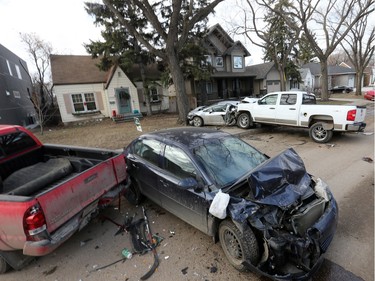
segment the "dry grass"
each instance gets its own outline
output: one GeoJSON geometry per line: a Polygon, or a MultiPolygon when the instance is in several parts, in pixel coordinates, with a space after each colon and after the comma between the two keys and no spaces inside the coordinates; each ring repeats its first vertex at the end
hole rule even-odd
{"type": "Polygon", "coordinates": [[[177,123],[177,115],[163,114],[144,118],[140,120],[142,129],[142,132],[138,131],[135,124],[131,121],[119,123],[114,123],[111,119],[107,118],[100,122],[92,122],[82,125],[76,125],[62,126],[50,128],[45,128],[45,132],[42,136],[37,128],[34,130],[34,134],[44,143],[64,144],[68,145],[114,149],[121,149],[128,145],[132,140],[143,133],[150,132],[166,128],[177,127],[182,126],[177,123]]]}

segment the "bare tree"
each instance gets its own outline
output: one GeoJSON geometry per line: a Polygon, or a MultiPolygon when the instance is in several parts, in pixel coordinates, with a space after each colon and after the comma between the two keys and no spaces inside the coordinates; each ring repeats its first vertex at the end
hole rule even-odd
{"type": "Polygon", "coordinates": [[[224,0],[218,0],[208,1],[204,0],[194,1],[177,0],[169,1],[161,1],[157,2],[153,1],[131,0],[113,1],[115,0],[103,0],[103,2],[127,30],[140,44],[148,49],[148,51],[160,58],[168,65],[176,91],[177,103],[179,114],[179,122],[186,123],[189,106],[188,99],[185,87],[185,80],[181,66],[179,57],[181,51],[187,43],[192,30],[198,23],[206,19],[210,13],[212,13],[217,4],[224,0]],[[151,38],[141,30],[137,29],[134,23],[134,19],[123,14],[121,9],[124,4],[133,7],[143,15],[149,22],[149,29],[153,31],[151,38]]]}
{"type": "Polygon", "coordinates": [[[370,14],[374,11],[374,0],[364,0],[360,1],[354,0],[333,0],[329,1],[319,0],[296,0],[292,2],[294,6],[290,7],[289,11],[282,10],[273,4],[275,1],[261,0],[263,5],[281,15],[290,27],[295,30],[299,30],[302,27],[307,39],[316,55],[320,59],[321,73],[321,82],[322,100],[328,100],[328,57],[335,51],[337,47],[344,39],[359,20],[363,17],[370,14]],[[351,12],[356,10],[356,15],[351,12]],[[290,18],[294,19],[292,22],[290,18]]]}
{"type": "Polygon", "coordinates": [[[52,46],[48,43],[39,38],[35,33],[20,33],[21,41],[26,45],[26,49],[32,59],[37,70],[37,73],[31,75],[29,74],[33,87],[32,92],[28,94],[32,102],[36,111],[41,132],[43,135],[44,125],[52,116],[51,111],[54,107],[57,112],[57,107],[55,108],[54,104],[52,88],[51,89],[46,81],[46,77],[50,64],[50,55],[53,51],[52,46]]]}
{"type": "MultiPolygon", "coordinates": [[[[375,49],[374,41],[375,41],[375,26],[368,28],[368,21],[369,13],[358,20],[347,35],[343,40],[346,44],[341,43],[341,47],[342,46],[350,61],[353,65],[356,71],[356,79],[355,81],[356,95],[361,95],[362,89],[362,80],[364,72],[366,68],[369,64],[372,57],[374,53],[375,49]]],[[[351,17],[355,16],[356,12],[355,10],[351,16],[351,17]]],[[[361,3],[359,0],[359,6],[361,3]]]]}
{"type": "MultiPolygon", "coordinates": [[[[263,49],[265,54],[265,58],[274,62],[279,74],[281,90],[286,90],[286,74],[288,65],[290,65],[292,52],[295,51],[295,47],[299,39],[299,35],[301,31],[302,27],[297,30],[291,30],[286,24],[283,18],[272,10],[265,7],[266,12],[258,10],[262,5],[261,1],[246,0],[247,4],[251,11],[247,11],[243,6],[244,24],[237,27],[236,28],[235,34],[243,34],[255,45],[263,49]],[[261,24],[259,21],[259,14],[264,15],[261,24]],[[257,37],[255,40],[251,35],[255,33],[257,37]],[[250,17],[250,26],[247,22],[248,17],[250,17]]],[[[289,0],[281,0],[276,4],[275,9],[282,10],[286,9],[291,5],[289,0]]],[[[289,21],[294,21],[290,17],[289,21]]]]}

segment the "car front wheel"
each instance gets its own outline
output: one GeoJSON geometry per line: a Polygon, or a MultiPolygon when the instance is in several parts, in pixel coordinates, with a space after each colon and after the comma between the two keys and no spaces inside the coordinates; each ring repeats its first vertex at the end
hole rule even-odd
{"type": "Polygon", "coordinates": [[[219,238],[221,246],[226,256],[229,261],[236,269],[240,271],[244,271],[247,269],[242,263],[245,261],[247,261],[254,265],[256,265],[259,259],[259,247],[256,238],[254,234],[250,228],[243,233],[234,225],[235,224],[227,219],[220,224],[219,229],[219,238]]]}
{"type": "Polygon", "coordinates": [[[309,132],[310,137],[316,142],[319,143],[325,143],[331,140],[331,139],[333,135],[333,131],[324,129],[323,124],[321,123],[315,123],[310,127],[309,132]]]}
{"type": "Polygon", "coordinates": [[[203,122],[202,118],[201,118],[197,116],[196,115],[193,119],[193,124],[195,127],[199,127],[203,126],[203,122]]]}
{"type": "Polygon", "coordinates": [[[237,126],[243,129],[247,129],[252,125],[251,118],[250,114],[245,112],[242,113],[241,112],[237,119],[237,126]]]}

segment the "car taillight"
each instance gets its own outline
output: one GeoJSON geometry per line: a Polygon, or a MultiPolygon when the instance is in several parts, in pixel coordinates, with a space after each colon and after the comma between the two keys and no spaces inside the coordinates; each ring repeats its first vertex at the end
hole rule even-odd
{"type": "Polygon", "coordinates": [[[349,110],[347,114],[347,121],[355,121],[356,114],[356,110],[355,109],[353,110],[349,110]]]}
{"type": "Polygon", "coordinates": [[[46,229],[46,222],[44,214],[42,210],[39,205],[35,205],[28,209],[29,210],[25,213],[24,220],[24,229],[25,233],[28,238],[28,240],[40,240],[38,239],[42,237],[37,237],[39,233],[40,234],[43,233],[46,229]]]}

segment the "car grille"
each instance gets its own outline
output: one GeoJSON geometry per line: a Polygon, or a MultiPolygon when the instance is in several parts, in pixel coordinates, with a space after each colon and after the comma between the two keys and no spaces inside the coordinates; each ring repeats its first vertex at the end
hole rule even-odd
{"type": "Polygon", "coordinates": [[[313,201],[306,205],[301,207],[298,214],[292,216],[292,224],[294,232],[300,235],[300,236],[304,236],[306,230],[310,227],[321,217],[324,212],[325,206],[325,201],[321,199],[317,199],[313,201]]]}

